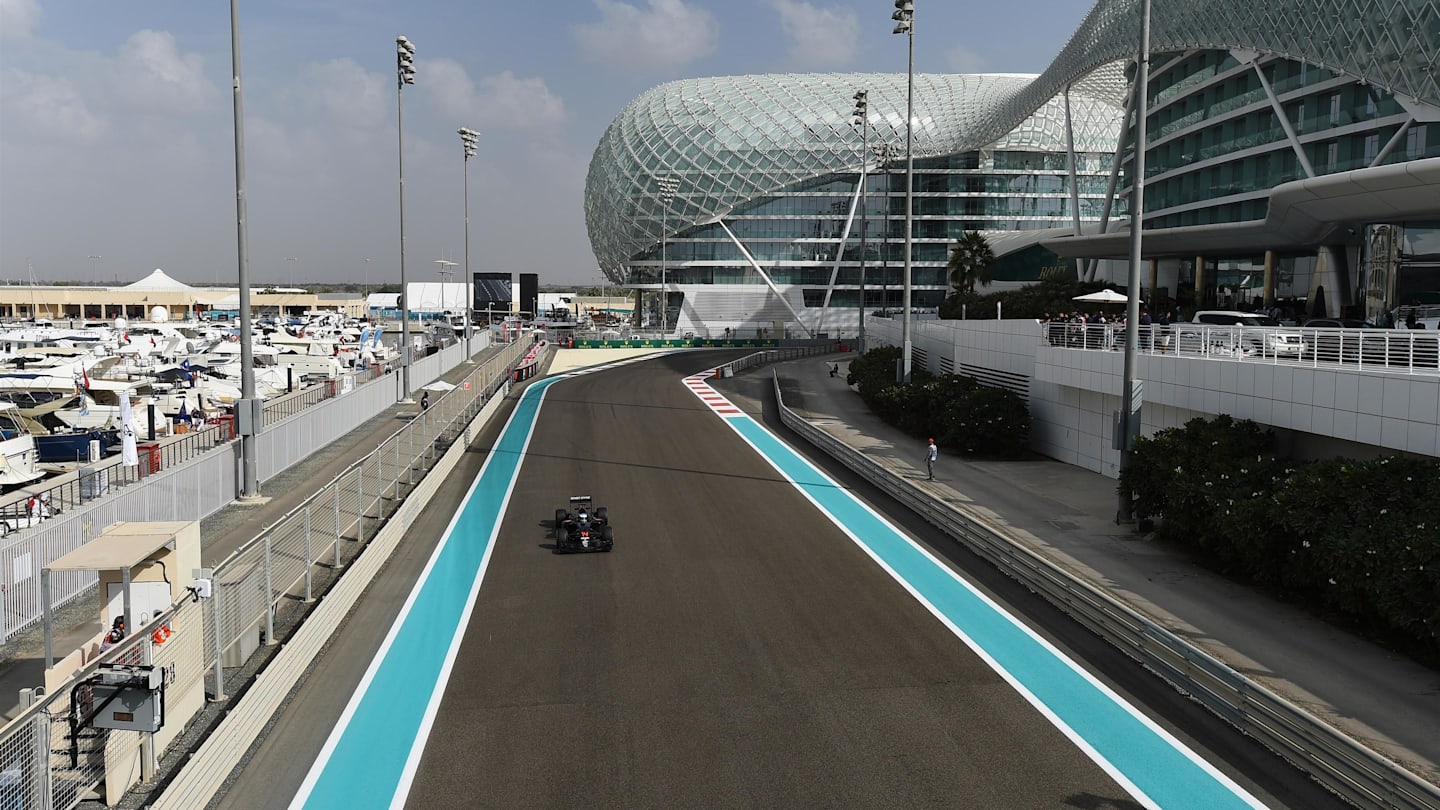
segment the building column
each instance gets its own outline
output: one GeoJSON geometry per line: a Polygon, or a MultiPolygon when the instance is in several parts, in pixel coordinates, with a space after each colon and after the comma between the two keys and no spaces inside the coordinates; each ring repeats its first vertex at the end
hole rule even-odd
{"type": "Polygon", "coordinates": [[[1205,258],[1202,254],[1195,257],[1194,268],[1194,305],[1197,310],[1205,308],[1206,302],[1204,297],[1205,285],[1205,258]]]}
{"type": "Polygon", "coordinates": [[[1273,250],[1266,250],[1264,257],[1263,286],[1263,304],[1266,310],[1273,307],[1275,299],[1275,276],[1274,272],[1275,260],[1275,254],[1273,250]]]}

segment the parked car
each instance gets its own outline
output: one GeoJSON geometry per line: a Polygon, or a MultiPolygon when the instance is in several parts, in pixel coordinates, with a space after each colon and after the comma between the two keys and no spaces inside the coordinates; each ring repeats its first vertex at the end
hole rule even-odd
{"type": "Polygon", "coordinates": [[[1174,327],[1176,344],[1180,352],[1232,353],[1259,354],[1264,356],[1300,358],[1305,351],[1301,332],[1284,329],[1274,319],[1256,313],[1211,310],[1196,312],[1189,324],[1179,324],[1174,327]]]}
{"type": "Polygon", "coordinates": [[[1357,319],[1319,318],[1305,321],[1301,328],[1318,331],[1302,333],[1305,346],[1305,356],[1324,362],[1353,362],[1360,356],[1361,336],[1357,331],[1343,331],[1375,328],[1371,324],[1357,319]]]}

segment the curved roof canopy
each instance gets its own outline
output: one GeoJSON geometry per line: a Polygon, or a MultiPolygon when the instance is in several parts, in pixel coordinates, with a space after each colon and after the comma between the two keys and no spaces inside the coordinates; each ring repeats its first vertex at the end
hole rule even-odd
{"type": "MultiPolygon", "coordinates": [[[[868,89],[872,143],[904,144],[905,75],[822,74],[726,77],[673,82],[648,91],[626,107],[607,129],[590,164],[585,197],[586,223],[601,270],[622,283],[626,260],[659,241],[663,219],[672,231],[715,220],[748,201],[860,164],[861,137],[848,123],[854,90],[868,89]],[[680,187],[670,204],[662,203],[657,178],[677,177],[680,187]]],[[[1296,59],[1354,76],[1403,97],[1440,108],[1440,3],[1430,0],[1219,0],[1203,4],[1182,0],[1152,0],[1151,53],[1206,49],[1242,49],[1296,59]]],[[[1072,99],[1082,126],[1099,121],[1102,109],[1117,109],[1125,87],[1114,62],[1133,59],[1139,31],[1139,0],[1099,0],[1046,71],[1037,77],[916,75],[913,152],[921,158],[979,149],[1007,135],[1073,85],[1072,99]]]]}
{"type": "Polygon", "coordinates": [[[195,292],[194,288],[169,276],[161,269],[157,268],[149,275],[124,287],[123,289],[141,291],[184,292],[195,292]]]}
{"type": "MultiPolygon", "coordinates": [[[[604,271],[618,282],[625,260],[659,242],[662,225],[675,229],[718,219],[749,202],[839,172],[858,172],[864,144],[860,130],[851,124],[854,91],[867,89],[871,148],[887,143],[903,159],[905,138],[906,75],[902,74],[780,74],[694,79],[669,83],[648,91],[625,108],[608,129],[591,161],[586,191],[586,216],[592,242],[604,271]],[[673,177],[680,182],[667,210],[661,200],[660,177],[673,177]]],[[[1000,141],[1001,149],[1065,150],[1064,102],[1050,99],[1002,127],[994,122],[990,111],[1031,86],[1033,75],[934,75],[915,75],[915,121],[912,150],[917,159],[955,154],[1000,141]]],[[[1076,150],[1112,152],[1119,132],[1123,85],[1118,63],[1072,93],[1076,150]]]]}

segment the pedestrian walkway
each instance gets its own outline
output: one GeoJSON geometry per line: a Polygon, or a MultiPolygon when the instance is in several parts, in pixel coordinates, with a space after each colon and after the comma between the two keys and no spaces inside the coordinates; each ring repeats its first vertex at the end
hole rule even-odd
{"type": "MultiPolygon", "coordinates": [[[[412,402],[395,404],[336,441],[260,484],[260,499],[249,504],[236,501],[201,521],[202,562],[208,566],[218,563],[294,509],[355,462],[371,452],[400,427],[399,420],[419,414],[419,405],[412,402]]],[[[0,649],[0,713],[7,720],[19,714],[19,690],[43,684],[43,629],[38,623],[12,636],[0,649]]],[[[79,596],[55,613],[55,651],[68,651],[80,647],[100,631],[97,596],[79,596]]],[[[462,363],[440,377],[450,384],[458,383],[476,367],[504,348],[500,346],[485,349],[476,356],[475,363],[462,363]]],[[[418,401],[421,386],[412,394],[418,401]]]]}
{"type": "Polygon", "coordinates": [[[845,380],[849,355],[831,355],[787,362],[751,372],[749,384],[735,390],[763,400],[772,368],[778,373],[787,406],[833,436],[913,481],[917,487],[995,526],[1073,574],[1089,580],[1226,664],[1433,782],[1440,780],[1440,673],[1382,649],[1258,591],[1223,578],[1194,563],[1184,555],[1114,522],[1117,506],[1116,480],[1055,460],[972,461],[940,451],[933,481],[926,480],[926,437],[912,437],[876,418],[845,380]],[[828,374],[833,361],[841,364],[838,376],[828,374]]]}

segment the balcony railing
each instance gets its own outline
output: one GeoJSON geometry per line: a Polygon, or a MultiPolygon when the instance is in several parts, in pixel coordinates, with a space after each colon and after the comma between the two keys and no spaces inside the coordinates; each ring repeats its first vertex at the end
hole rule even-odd
{"type": "MultiPolygon", "coordinates": [[[[1403,373],[1440,375],[1440,332],[1420,329],[1351,329],[1329,328],[1228,326],[1193,323],[1140,326],[1138,351],[1143,354],[1200,357],[1225,360],[1358,369],[1403,373]]],[[[1042,336],[1050,346],[1085,351],[1118,351],[1124,349],[1125,329],[1124,325],[1054,322],[1040,324],[1042,336]]]]}

